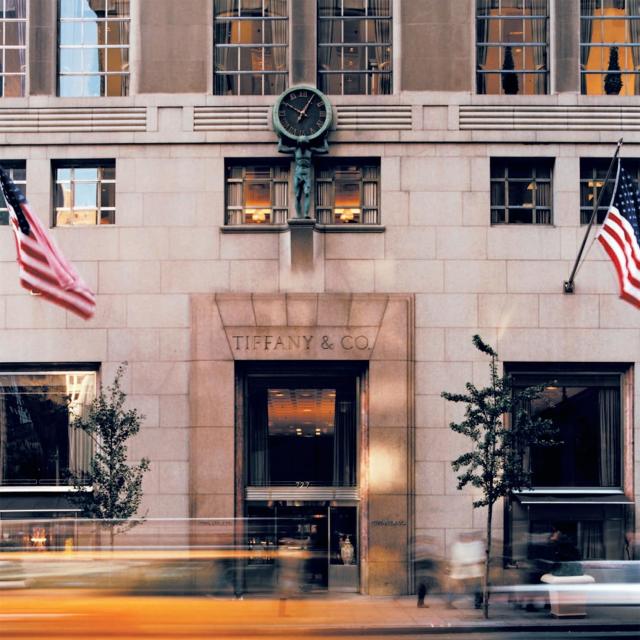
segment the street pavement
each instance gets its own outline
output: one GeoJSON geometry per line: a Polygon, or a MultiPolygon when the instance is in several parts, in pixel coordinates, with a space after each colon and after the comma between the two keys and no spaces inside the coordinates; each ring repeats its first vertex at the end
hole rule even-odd
{"type": "Polygon", "coordinates": [[[95,592],[68,589],[46,590],[25,589],[0,591],[0,635],[3,639],[37,637],[92,638],[107,637],[143,637],[147,638],[192,637],[260,636],[305,638],[317,635],[350,636],[433,634],[484,632],[621,631],[635,631],[640,638],[640,606],[587,607],[587,617],[579,619],[555,619],[544,609],[529,612],[512,606],[501,596],[494,596],[488,621],[484,619],[481,611],[474,609],[472,599],[462,598],[449,609],[442,597],[427,598],[425,608],[418,608],[414,597],[374,597],[351,594],[337,595],[311,594],[286,600],[270,597],[248,596],[244,598],[106,595],[95,592]]]}

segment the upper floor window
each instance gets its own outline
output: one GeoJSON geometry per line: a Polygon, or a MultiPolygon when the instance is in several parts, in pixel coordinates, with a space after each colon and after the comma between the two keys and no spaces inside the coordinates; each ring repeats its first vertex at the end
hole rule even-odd
{"type": "Polygon", "coordinates": [[[393,93],[392,70],[392,23],[391,0],[318,0],[318,88],[328,94],[389,94],[393,93]]]}
{"type": "Polygon", "coordinates": [[[76,429],[73,425],[74,417],[80,415],[95,397],[96,389],[96,373],[91,371],[61,370],[27,371],[6,370],[0,373],[0,485],[55,485],[68,484],[71,475],[80,477],[88,470],[92,455],[91,440],[87,434],[76,429]]]}
{"type": "Polygon", "coordinates": [[[225,223],[229,225],[286,224],[288,217],[288,191],[289,169],[287,165],[281,163],[267,164],[249,164],[237,162],[229,162],[226,168],[226,218],[225,223]]]}
{"type": "Polygon", "coordinates": [[[54,167],[55,197],[54,226],[115,224],[115,160],[83,160],[83,161],[57,162],[54,167]]]}
{"type": "Polygon", "coordinates": [[[477,92],[481,94],[548,94],[548,55],[549,37],[548,25],[549,11],[548,0],[476,0],[477,92]]]}
{"type": "MultiPolygon", "coordinates": [[[[580,163],[580,224],[589,224],[600,190],[604,187],[605,191],[601,199],[595,222],[599,225],[603,222],[611,202],[615,180],[615,171],[605,187],[604,182],[610,162],[610,158],[581,158],[580,163]]],[[[640,161],[632,159],[625,158],[625,168],[639,185],[640,183],[640,161]]]]}
{"type": "Polygon", "coordinates": [[[59,24],[58,95],[65,97],[111,96],[124,96],[129,94],[129,56],[130,6],[129,0],[59,0],[59,24]]]}
{"type": "Polygon", "coordinates": [[[589,95],[640,95],[640,3],[635,0],[581,0],[580,39],[581,93],[589,95]]]}
{"type": "Polygon", "coordinates": [[[289,26],[287,0],[214,0],[214,31],[215,61],[214,94],[219,95],[273,95],[281,93],[288,86],[288,34],[289,26]]]}
{"type": "Polygon", "coordinates": [[[379,162],[371,161],[343,161],[339,162],[321,162],[316,169],[316,218],[320,224],[379,224],[379,183],[380,171],[379,162]]]}
{"type": "Polygon", "coordinates": [[[0,62],[0,96],[7,97],[19,97],[25,95],[26,64],[26,0],[0,0],[0,24],[2,30],[0,44],[1,57],[0,62]]]}
{"type": "MultiPolygon", "coordinates": [[[[26,197],[26,161],[13,161],[1,160],[0,165],[9,175],[12,180],[26,197]]],[[[2,190],[0,190],[0,225],[9,225],[9,214],[6,201],[3,194],[2,190]]]]}
{"type": "Polygon", "coordinates": [[[491,158],[491,224],[509,223],[552,224],[552,160],[545,158],[491,158]]]}

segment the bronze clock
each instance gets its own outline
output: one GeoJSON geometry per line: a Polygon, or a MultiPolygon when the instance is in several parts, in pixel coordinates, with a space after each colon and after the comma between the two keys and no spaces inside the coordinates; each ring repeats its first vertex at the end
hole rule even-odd
{"type": "Polygon", "coordinates": [[[283,92],[277,99],[273,109],[273,125],[276,132],[280,135],[298,141],[305,139],[312,141],[318,139],[326,133],[332,121],[332,112],[331,105],[327,97],[313,86],[299,85],[290,88],[283,92]]]}

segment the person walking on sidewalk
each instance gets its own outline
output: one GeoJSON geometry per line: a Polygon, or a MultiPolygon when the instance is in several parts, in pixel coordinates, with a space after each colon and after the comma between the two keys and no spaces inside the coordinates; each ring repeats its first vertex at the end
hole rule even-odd
{"type": "Polygon", "coordinates": [[[485,557],[484,543],[480,532],[462,532],[451,547],[449,579],[449,587],[447,599],[447,606],[451,608],[456,598],[470,593],[474,593],[474,603],[476,610],[482,607],[482,597],[481,582],[483,574],[483,565],[485,557]]]}

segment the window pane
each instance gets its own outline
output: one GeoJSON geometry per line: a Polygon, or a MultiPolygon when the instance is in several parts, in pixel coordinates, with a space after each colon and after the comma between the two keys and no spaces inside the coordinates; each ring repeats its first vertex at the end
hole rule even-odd
{"type": "Polygon", "coordinates": [[[91,440],[87,435],[73,429],[73,416],[81,414],[95,396],[95,374],[87,372],[69,373],[12,373],[0,374],[0,413],[3,417],[3,427],[0,431],[0,450],[4,451],[0,470],[0,485],[59,485],[68,483],[70,474],[82,475],[88,468],[92,454],[91,440]]]}
{"type": "Polygon", "coordinates": [[[346,95],[350,95],[363,94],[367,93],[366,88],[366,75],[362,74],[343,74],[343,93],[346,95]]]}
{"type": "MultiPolygon", "coordinates": [[[[239,10],[244,20],[229,21],[222,18],[219,12],[214,20],[215,69],[214,88],[216,95],[232,94],[251,95],[265,95],[279,93],[285,89],[288,76],[288,20],[262,20],[262,0],[251,0],[240,3],[239,10]],[[237,78],[220,76],[226,71],[253,71],[255,74],[244,74],[237,78]],[[227,43],[246,45],[237,49],[222,46],[227,43]],[[283,72],[274,78],[262,72],[276,71],[283,72]],[[257,46],[251,47],[245,46],[252,44],[257,46]],[[284,46],[269,46],[276,44],[284,46]]],[[[287,6],[286,0],[272,0],[264,5],[266,15],[273,11],[279,15],[287,6]]],[[[222,10],[222,4],[216,4],[217,9],[222,10]]]]}
{"type": "Polygon", "coordinates": [[[115,183],[101,183],[101,207],[115,207],[115,183]]]}
{"type": "Polygon", "coordinates": [[[547,92],[547,61],[548,39],[548,2],[544,1],[535,3],[535,10],[545,19],[521,19],[517,16],[528,16],[528,10],[523,13],[523,4],[502,3],[477,3],[476,36],[476,44],[491,43],[500,43],[504,46],[477,46],[477,89],[479,93],[490,94],[534,94],[547,92]],[[479,72],[485,70],[494,70],[496,74],[487,75],[479,72]],[[516,74],[503,72],[511,70],[522,71],[516,74]],[[538,47],[526,46],[533,43],[539,43],[538,47]]]}

